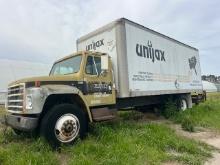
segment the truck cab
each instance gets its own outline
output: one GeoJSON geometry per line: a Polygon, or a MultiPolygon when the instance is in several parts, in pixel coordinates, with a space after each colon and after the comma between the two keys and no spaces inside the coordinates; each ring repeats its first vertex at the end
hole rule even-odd
{"type": "Polygon", "coordinates": [[[87,131],[88,122],[107,120],[111,119],[115,117],[115,113],[114,109],[104,108],[108,105],[113,105],[116,101],[114,84],[114,80],[111,67],[112,67],[110,57],[106,54],[97,52],[83,51],[68,56],[55,62],[50,72],[49,76],[28,78],[19,80],[9,84],[8,91],[8,98],[6,106],[8,113],[6,117],[6,124],[12,127],[16,132],[27,131],[38,131],[50,142],[56,145],[63,143],[71,143],[78,137],[84,136],[87,131]]]}

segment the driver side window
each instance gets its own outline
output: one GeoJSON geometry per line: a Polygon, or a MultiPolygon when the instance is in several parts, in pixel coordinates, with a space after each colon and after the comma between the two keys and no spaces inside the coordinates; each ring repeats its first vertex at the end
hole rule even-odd
{"type": "Polygon", "coordinates": [[[99,76],[101,72],[101,57],[94,57],[94,59],[96,66],[98,74],[99,76]]]}
{"type": "Polygon", "coordinates": [[[89,56],[87,57],[86,68],[86,73],[92,75],[99,75],[101,71],[101,58],[99,57],[89,56]]]}

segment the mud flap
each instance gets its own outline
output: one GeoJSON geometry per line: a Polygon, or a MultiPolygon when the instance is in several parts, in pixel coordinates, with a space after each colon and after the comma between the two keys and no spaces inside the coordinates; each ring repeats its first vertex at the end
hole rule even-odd
{"type": "Polygon", "coordinates": [[[191,94],[187,94],[183,97],[185,98],[187,102],[187,106],[188,108],[192,108],[192,99],[191,94]]]}

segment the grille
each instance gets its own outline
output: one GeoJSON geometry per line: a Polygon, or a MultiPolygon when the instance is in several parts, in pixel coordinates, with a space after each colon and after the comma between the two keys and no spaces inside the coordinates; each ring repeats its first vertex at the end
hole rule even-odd
{"type": "Polygon", "coordinates": [[[23,84],[17,84],[9,87],[8,90],[8,98],[7,105],[8,111],[22,111],[24,106],[24,98],[25,84],[21,83],[23,84]]]}

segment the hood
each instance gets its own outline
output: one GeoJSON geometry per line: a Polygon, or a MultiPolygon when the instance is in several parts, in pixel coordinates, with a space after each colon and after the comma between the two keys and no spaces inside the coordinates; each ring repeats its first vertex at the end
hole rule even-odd
{"type": "Polygon", "coordinates": [[[18,80],[15,81],[9,84],[9,86],[21,83],[26,83],[31,84],[29,83],[33,84],[37,81],[41,83],[42,85],[46,83],[49,84],[50,82],[54,84],[56,82],[61,82],[59,83],[65,82],[76,81],[80,81],[79,75],[77,74],[72,74],[68,75],[62,75],[48,76],[44,76],[34,77],[26,78],[18,80]]]}

